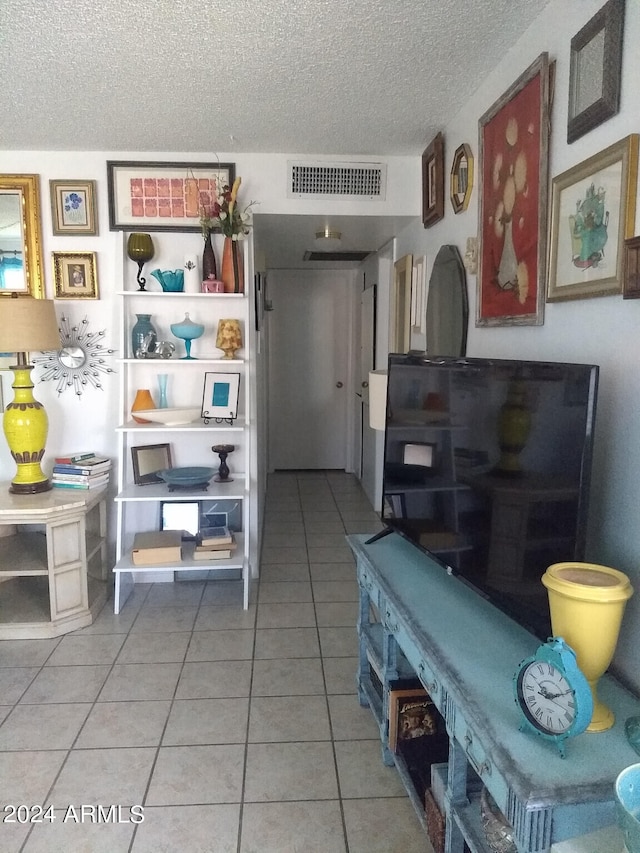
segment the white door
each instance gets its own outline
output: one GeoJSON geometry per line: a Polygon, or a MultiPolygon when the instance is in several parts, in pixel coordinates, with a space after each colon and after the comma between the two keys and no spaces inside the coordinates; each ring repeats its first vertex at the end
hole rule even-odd
{"type": "Polygon", "coordinates": [[[376,437],[374,432],[369,426],[369,393],[368,388],[369,372],[374,369],[375,346],[376,284],[364,289],[361,294],[360,310],[361,316],[360,387],[355,390],[361,395],[362,405],[361,482],[363,489],[373,505],[375,496],[376,437]]]}
{"type": "Polygon", "coordinates": [[[269,294],[273,309],[268,315],[269,332],[269,464],[271,469],[345,469],[347,456],[348,343],[351,332],[350,281],[347,273],[337,272],[287,270],[269,272],[269,294]]]}

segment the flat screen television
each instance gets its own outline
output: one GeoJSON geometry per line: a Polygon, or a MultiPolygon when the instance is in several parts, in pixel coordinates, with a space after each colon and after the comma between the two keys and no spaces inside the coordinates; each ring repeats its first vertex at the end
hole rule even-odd
{"type": "Polygon", "coordinates": [[[424,550],[492,603],[544,640],[551,634],[547,594],[540,577],[551,563],[584,559],[598,376],[597,365],[472,358],[435,358],[419,352],[389,355],[385,440],[382,517],[386,530],[394,530],[424,550]]]}

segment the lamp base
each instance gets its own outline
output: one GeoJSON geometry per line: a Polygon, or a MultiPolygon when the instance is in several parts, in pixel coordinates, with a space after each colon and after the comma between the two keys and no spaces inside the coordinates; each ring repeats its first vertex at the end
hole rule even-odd
{"type": "Polygon", "coordinates": [[[10,452],[17,466],[17,471],[9,488],[10,492],[16,494],[32,494],[47,491],[52,487],[49,479],[41,469],[41,461],[44,455],[48,424],[48,419],[42,404],[35,400],[32,393],[31,365],[13,365],[14,379],[12,387],[15,393],[14,400],[7,405],[3,419],[3,426],[10,452]]]}
{"type": "Polygon", "coordinates": [[[52,489],[52,482],[48,479],[33,483],[16,483],[12,482],[9,488],[9,492],[15,494],[32,494],[41,493],[52,489]]]}

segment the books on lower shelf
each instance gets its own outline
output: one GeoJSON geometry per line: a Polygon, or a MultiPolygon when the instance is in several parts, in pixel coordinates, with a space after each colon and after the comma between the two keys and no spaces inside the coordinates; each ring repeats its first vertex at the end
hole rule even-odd
{"type": "Polygon", "coordinates": [[[65,474],[89,476],[111,470],[111,459],[103,456],[98,456],[94,455],[89,459],[85,459],[75,463],[63,463],[56,460],[53,470],[54,474],[65,474]]]}
{"type": "Polygon", "coordinates": [[[237,546],[232,533],[229,533],[229,542],[213,542],[210,544],[197,544],[194,549],[193,560],[219,560],[231,558],[237,546]]]}
{"type": "Polygon", "coordinates": [[[80,452],[54,457],[54,461],[56,465],[61,464],[73,465],[81,462],[84,460],[90,460],[96,456],[95,452],[89,451],[84,452],[80,452]]]}
{"type": "Polygon", "coordinates": [[[180,531],[146,531],[135,533],[132,551],[132,561],[135,566],[156,564],[180,562],[182,558],[181,535],[180,531]]]}
{"type": "Polygon", "coordinates": [[[228,526],[224,526],[206,527],[200,528],[197,538],[198,546],[221,545],[229,545],[233,543],[233,535],[228,526]]]}

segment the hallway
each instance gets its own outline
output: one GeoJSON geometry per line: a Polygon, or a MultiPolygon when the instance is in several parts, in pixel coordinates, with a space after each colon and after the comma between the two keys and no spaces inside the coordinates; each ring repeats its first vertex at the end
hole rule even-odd
{"type": "Polygon", "coordinates": [[[344,538],[347,533],[374,532],[381,527],[356,478],[343,472],[280,472],[269,476],[261,579],[253,585],[250,610],[243,612],[238,582],[185,582],[138,585],[118,617],[109,601],[92,626],[54,640],[0,641],[0,778],[5,804],[52,806],[37,823],[8,823],[6,806],[0,828],[0,849],[5,853],[284,853],[425,853],[432,850],[394,769],[382,766],[378,730],[369,711],[358,706],[355,684],[357,660],[356,624],[358,591],[353,560],[344,538]]]}

